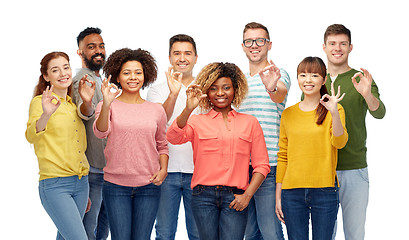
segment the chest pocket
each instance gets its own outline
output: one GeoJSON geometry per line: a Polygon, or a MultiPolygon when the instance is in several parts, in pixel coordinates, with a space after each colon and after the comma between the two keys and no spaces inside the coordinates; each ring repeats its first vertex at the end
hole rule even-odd
{"type": "Polygon", "coordinates": [[[217,133],[200,133],[198,137],[199,139],[199,146],[204,153],[215,153],[219,151],[220,147],[218,135],[217,133]]]}
{"type": "Polygon", "coordinates": [[[242,154],[246,156],[250,156],[251,147],[252,143],[252,136],[244,134],[240,134],[239,137],[239,142],[240,142],[237,147],[237,153],[238,153],[242,154]]]}

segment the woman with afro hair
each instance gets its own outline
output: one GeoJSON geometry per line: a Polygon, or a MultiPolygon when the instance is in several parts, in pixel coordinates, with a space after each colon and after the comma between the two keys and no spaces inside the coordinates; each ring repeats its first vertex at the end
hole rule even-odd
{"type": "Polygon", "coordinates": [[[159,204],[160,192],[160,185],[167,176],[168,150],[166,138],[166,124],[167,120],[165,112],[161,105],[144,100],[140,94],[140,90],[148,86],[156,80],[157,72],[157,67],[154,59],[149,52],[140,49],[133,50],[126,48],[116,51],[109,57],[103,69],[108,78],[103,83],[101,87],[103,99],[96,108],[96,119],[94,123],[94,133],[99,138],[107,138],[107,145],[104,152],[108,163],[104,169],[104,176],[103,197],[109,220],[112,239],[150,239],[152,229],[159,204]]]}
{"type": "Polygon", "coordinates": [[[192,210],[199,232],[200,239],[243,239],[247,220],[247,206],[250,200],[270,170],[266,146],[261,126],[255,117],[235,111],[232,106],[238,107],[247,93],[247,82],[245,76],[237,66],[231,63],[213,63],[204,67],[198,75],[196,81],[196,85],[192,85],[188,88],[186,106],[183,111],[168,129],[167,136],[168,141],[173,144],[182,144],[190,140],[193,147],[194,171],[191,183],[193,189],[192,204],[192,210]],[[249,184],[249,170],[250,156],[254,167],[253,178],[249,184]],[[204,114],[189,116],[198,105],[204,114]]]}

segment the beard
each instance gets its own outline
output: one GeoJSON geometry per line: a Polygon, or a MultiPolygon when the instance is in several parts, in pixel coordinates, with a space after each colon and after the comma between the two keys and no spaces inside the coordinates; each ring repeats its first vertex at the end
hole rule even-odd
{"type": "Polygon", "coordinates": [[[105,62],[105,55],[101,53],[98,53],[94,55],[89,59],[88,60],[84,54],[82,55],[86,66],[88,66],[86,67],[92,71],[96,71],[100,70],[103,66],[105,62]],[[99,56],[103,57],[102,58],[102,61],[98,62],[95,62],[94,59],[99,56]]]}

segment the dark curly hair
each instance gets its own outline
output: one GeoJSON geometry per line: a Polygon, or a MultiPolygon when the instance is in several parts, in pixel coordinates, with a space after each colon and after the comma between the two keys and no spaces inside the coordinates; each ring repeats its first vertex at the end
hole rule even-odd
{"type": "MultiPolygon", "coordinates": [[[[238,108],[246,96],[248,91],[248,87],[246,77],[242,72],[239,67],[232,63],[215,62],[207,65],[200,71],[196,78],[196,84],[200,86],[203,93],[207,94],[208,90],[215,81],[223,77],[230,78],[232,82],[233,88],[235,92],[232,104],[238,108]]],[[[212,104],[208,98],[205,98],[200,101],[199,106],[202,112],[208,111],[212,108],[212,104]]]]}
{"type": "Polygon", "coordinates": [[[111,82],[115,84],[120,88],[122,88],[120,84],[117,80],[123,65],[124,64],[129,61],[138,61],[142,65],[144,76],[144,82],[141,89],[143,89],[151,84],[156,80],[157,76],[157,67],[156,62],[154,58],[148,51],[140,49],[134,50],[128,48],[124,48],[115,51],[111,54],[103,68],[106,77],[111,76],[111,82]]]}

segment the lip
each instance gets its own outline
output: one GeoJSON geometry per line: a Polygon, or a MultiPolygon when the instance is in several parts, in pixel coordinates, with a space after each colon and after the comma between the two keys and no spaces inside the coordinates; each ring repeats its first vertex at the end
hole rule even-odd
{"type": "Polygon", "coordinates": [[[139,86],[139,82],[128,82],[127,85],[132,88],[135,88],[139,86]]]}
{"type": "Polygon", "coordinates": [[[66,82],[70,79],[68,78],[62,78],[64,79],[59,79],[58,82],[66,82]]]}

